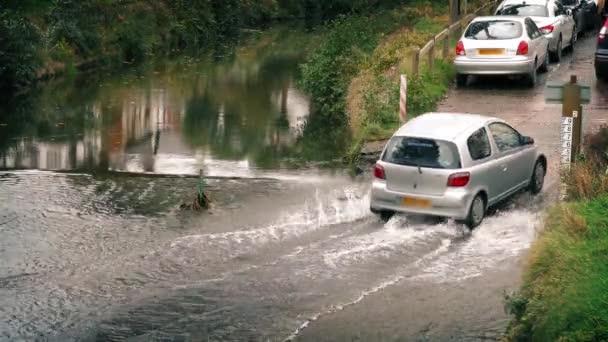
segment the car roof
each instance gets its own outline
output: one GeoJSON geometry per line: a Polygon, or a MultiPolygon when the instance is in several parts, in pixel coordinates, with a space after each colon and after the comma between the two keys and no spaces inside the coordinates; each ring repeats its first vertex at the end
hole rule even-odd
{"type": "Polygon", "coordinates": [[[402,126],[395,134],[395,136],[410,136],[424,138],[429,138],[450,141],[455,141],[461,135],[473,132],[484,126],[489,122],[498,121],[502,122],[502,120],[493,117],[476,114],[460,113],[426,113],[411,120],[402,126]]]}
{"type": "Polygon", "coordinates": [[[477,17],[471,22],[486,21],[495,20],[510,21],[514,21],[523,22],[529,17],[510,15],[496,15],[494,16],[483,16],[477,17]]]}
{"type": "Polygon", "coordinates": [[[554,2],[551,0],[506,0],[500,4],[499,7],[502,7],[506,5],[521,4],[540,5],[546,5],[551,2],[554,2]]]}

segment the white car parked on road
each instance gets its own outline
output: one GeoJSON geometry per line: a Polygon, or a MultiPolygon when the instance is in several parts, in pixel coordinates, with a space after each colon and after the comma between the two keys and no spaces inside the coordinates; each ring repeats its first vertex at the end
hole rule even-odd
{"type": "Polygon", "coordinates": [[[463,221],[471,228],[478,226],[482,221],[488,208],[522,189],[527,188],[535,194],[542,190],[547,168],[547,158],[538,151],[532,138],[524,136],[500,119],[479,115],[447,113],[428,113],[413,119],[401,127],[387,143],[374,169],[374,178],[371,193],[370,210],[387,219],[396,212],[454,218],[463,221]]]}
{"type": "Polygon", "coordinates": [[[514,16],[491,16],[489,17],[479,17],[473,20],[466,29],[456,47],[456,57],[454,63],[457,75],[457,82],[459,86],[466,85],[469,75],[526,75],[529,86],[534,86],[537,81],[537,70],[547,71],[549,62],[548,42],[531,19],[514,16]]]}
{"type": "Polygon", "coordinates": [[[541,31],[549,40],[549,50],[554,61],[558,62],[561,60],[563,49],[569,47],[573,48],[577,40],[577,29],[571,11],[566,9],[559,0],[505,0],[499,6],[496,11],[496,15],[502,15],[530,17],[534,21],[541,31]]]}

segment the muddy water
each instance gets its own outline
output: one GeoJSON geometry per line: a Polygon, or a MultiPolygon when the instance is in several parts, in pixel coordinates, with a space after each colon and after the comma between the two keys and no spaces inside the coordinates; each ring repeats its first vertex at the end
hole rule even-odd
{"type": "Polygon", "coordinates": [[[459,282],[489,271],[526,249],[532,240],[542,198],[534,199],[525,194],[496,211],[480,229],[472,233],[454,222],[397,216],[384,224],[368,212],[368,181],[337,174],[320,174],[318,179],[294,176],[292,180],[210,180],[210,194],[216,204],[212,212],[201,216],[177,210],[176,203],[189,199],[196,184],[192,179],[128,177],[101,178],[75,174],[60,174],[36,171],[4,173],[0,176],[0,228],[3,238],[0,242],[0,340],[33,339],[101,341],[148,340],[186,341],[213,340],[280,340],[299,335],[306,328],[351,307],[355,307],[400,283],[414,284],[459,282]]]}

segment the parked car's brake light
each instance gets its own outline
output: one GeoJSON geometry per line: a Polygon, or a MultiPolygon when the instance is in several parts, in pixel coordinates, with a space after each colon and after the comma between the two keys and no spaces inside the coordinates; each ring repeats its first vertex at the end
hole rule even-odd
{"type": "Polygon", "coordinates": [[[382,180],[386,179],[385,175],[385,171],[382,165],[376,164],[374,170],[374,177],[378,179],[382,179],[382,180]]]}
{"type": "Polygon", "coordinates": [[[529,51],[529,47],[527,42],[523,41],[521,41],[518,46],[517,53],[517,55],[527,55],[529,51]]]}
{"type": "Polygon", "coordinates": [[[554,31],[555,27],[551,24],[540,28],[541,33],[546,34],[544,35],[552,33],[554,31]]]}
{"type": "Polygon", "coordinates": [[[460,41],[457,43],[456,50],[456,55],[462,56],[466,55],[464,45],[462,41],[460,41]]]}
{"type": "Polygon", "coordinates": [[[608,19],[607,19],[599,34],[599,42],[602,43],[605,41],[608,35],[608,19]]]}
{"type": "Polygon", "coordinates": [[[456,173],[449,176],[447,186],[450,187],[463,187],[467,185],[469,183],[470,179],[470,173],[468,172],[462,172],[460,173],[456,173]]]}

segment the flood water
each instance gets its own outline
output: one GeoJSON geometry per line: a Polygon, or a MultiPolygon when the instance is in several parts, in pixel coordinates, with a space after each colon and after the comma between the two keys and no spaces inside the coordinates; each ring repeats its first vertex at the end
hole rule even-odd
{"type": "MultiPolygon", "coordinates": [[[[310,100],[297,86],[298,66],[302,61],[309,36],[294,29],[282,28],[263,33],[249,33],[240,45],[198,57],[169,58],[143,66],[110,73],[96,71],[73,80],[55,81],[25,95],[4,101],[0,106],[0,169],[84,170],[171,174],[198,174],[200,168],[209,176],[255,176],[255,170],[287,167],[300,157],[296,145],[304,133],[305,124],[311,117],[310,100]]],[[[328,154],[317,159],[327,159],[339,154],[328,154]]]]}

